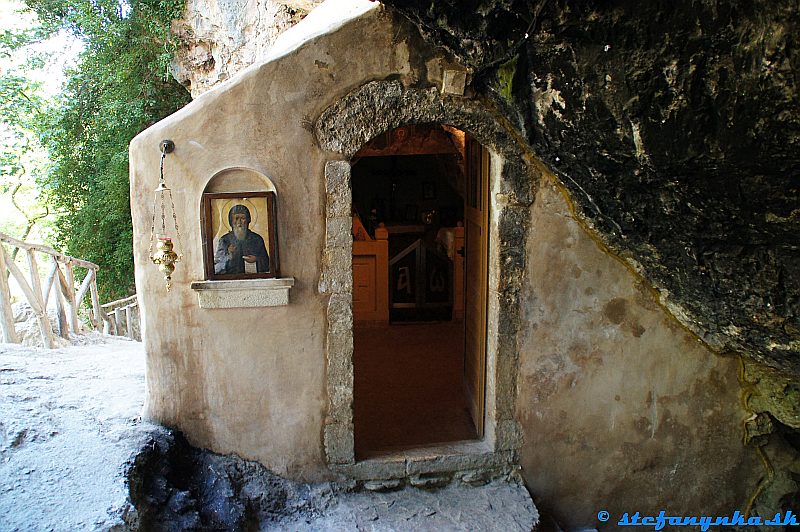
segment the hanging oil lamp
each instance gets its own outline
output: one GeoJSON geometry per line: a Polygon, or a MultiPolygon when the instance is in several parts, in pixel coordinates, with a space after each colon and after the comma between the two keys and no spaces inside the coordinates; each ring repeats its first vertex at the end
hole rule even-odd
{"type": "Polygon", "coordinates": [[[180,247],[180,236],[175,208],[171,190],[166,185],[164,175],[164,161],[167,154],[174,152],[175,144],[170,140],[163,140],[160,144],[161,157],[160,164],[160,177],[158,186],[155,190],[149,249],[149,256],[152,261],[165,276],[167,292],[171,287],[171,275],[175,269],[175,264],[181,260],[182,255],[174,250],[173,234],[168,233],[166,226],[167,211],[166,204],[166,196],[168,195],[174,226],[174,238],[180,247]],[[160,205],[161,231],[156,234],[156,216],[160,205]],[[153,242],[157,240],[157,251],[153,252],[153,242]]]}

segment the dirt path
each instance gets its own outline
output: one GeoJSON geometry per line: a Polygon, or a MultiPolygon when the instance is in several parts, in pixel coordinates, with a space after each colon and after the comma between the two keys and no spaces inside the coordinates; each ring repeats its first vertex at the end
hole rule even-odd
{"type": "Polygon", "coordinates": [[[144,397],[144,355],[142,344],[122,339],[90,335],[77,340],[85,344],[51,350],[0,343],[0,530],[106,530],[121,523],[128,495],[125,474],[133,454],[139,450],[153,426],[138,420],[144,397]]]}

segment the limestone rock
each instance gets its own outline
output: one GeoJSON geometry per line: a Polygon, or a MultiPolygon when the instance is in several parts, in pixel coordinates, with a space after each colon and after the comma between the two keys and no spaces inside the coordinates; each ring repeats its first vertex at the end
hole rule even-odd
{"type": "Polygon", "coordinates": [[[756,412],[768,412],[776,419],[785,425],[794,429],[800,429],[800,386],[794,378],[758,364],[745,363],[745,377],[748,383],[753,385],[753,393],[749,395],[750,399],[749,405],[756,412]]]}
{"type": "Polygon", "coordinates": [[[34,318],[33,310],[29,303],[25,302],[21,302],[13,304],[12,309],[13,320],[15,324],[26,322],[30,319],[34,318]]]}
{"type": "MultiPolygon", "coordinates": [[[[15,327],[19,336],[21,345],[35,347],[43,347],[43,343],[38,320],[31,306],[26,302],[21,302],[13,305],[12,310],[15,327]]],[[[58,329],[58,317],[55,309],[50,308],[47,313],[54,335],[54,342],[57,347],[63,347],[71,344],[69,341],[63,338],[58,337],[57,333],[58,329]]]]}
{"type": "Polygon", "coordinates": [[[321,0],[188,0],[184,18],[173,22],[172,29],[181,44],[172,64],[172,71],[177,80],[189,88],[194,98],[231,77],[240,70],[256,62],[263,57],[278,35],[301,20],[321,0]]]}
{"type": "Polygon", "coordinates": [[[758,7],[743,2],[717,3],[688,2],[632,4],[617,0],[604,3],[478,0],[461,9],[448,2],[388,0],[384,2],[414,22],[427,40],[450,51],[473,70],[471,88],[494,99],[534,151],[569,189],[579,213],[609,246],[635,266],[663,294],[663,302],[681,322],[718,351],[736,351],[769,366],[800,376],[800,181],[800,103],[796,75],[800,54],[792,42],[800,16],[796,2],[782,0],[758,7]]]}
{"type": "Polygon", "coordinates": [[[140,520],[142,529],[173,530],[199,529],[208,530],[237,530],[245,527],[262,530],[373,530],[377,531],[418,530],[532,531],[538,528],[539,513],[525,487],[515,480],[497,480],[476,488],[457,482],[449,484],[440,477],[425,479],[418,487],[402,486],[400,481],[389,480],[368,482],[361,491],[354,491],[352,487],[331,482],[308,484],[292,481],[274,474],[259,464],[233,456],[224,456],[191,447],[181,433],[164,429],[152,432],[152,440],[142,447],[130,471],[131,498],[140,520]]]}

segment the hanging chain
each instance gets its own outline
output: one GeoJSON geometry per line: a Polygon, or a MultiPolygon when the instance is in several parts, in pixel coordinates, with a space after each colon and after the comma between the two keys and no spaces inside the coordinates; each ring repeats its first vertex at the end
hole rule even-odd
{"type": "Polygon", "coordinates": [[[161,216],[162,236],[166,236],[165,217],[165,213],[164,194],[163,190],[166,186],[164,176],[164,162],[166,155],[166,150],[162,149],[162,154],[160,164],[160,176],[158,189],[162,190],[161,191],[161,216]]]}
{"type": "Polygon", "coordinates": [[[175,225],[177,250],[178,257],[176,260],[176,262],[180,261],[182,257],[182,250],[181,237],[178,224],[174,203],[171,190],[169,190],[169,194],[174,224],[175,225]]]}
{"type": "MultiPolygon", "coordinates": [[[[153,213],[151,227],[149,246],[148,256],[153,256],[153,248],[155,229],[156,209],[159,191],[165,189],[164,171],[163,173],[164,165],[164,160],[166,156],[166,150],[162,145],[160,163],[160,172],[159,185],[155,192],[153,204],[153,213]]],[[[163,192],[161,192],[162,206],[161,204],[162,220],[162,234],[164,231],[164,213],[163,192]]]]}
{"type": "Polygon", "coordinates": [[[153,252],[153,246],[155,229],[156,207],[157,200],[156,198],[157,192],[154,193],[153,208],[153,214],[152,218],[151,227],[149,247],[148,256],[152,258],[153,252]]]}
{"type": "Polygon", "coordinates": [[[149,255],[152,256],[153,252],[153,246],[155,235],[156,209],[160,194],[161,220],[161,234],[166,235],[166,214],[164,192],[168,192],[172,211],[172,215],[176,233],[176,241],[178,253],[178,260],[182,259],[182,250],[181,239],[174,202],[171,189],[166,186],[164,174],[164,163],[167,153],[171,152],[173,148],[167,144],[171,141],[164,141],[161,145],[160,171],[159,178],[159,183],[155,193],[153,204],[153,215],[151,223],[151,230],[149,246],[149,255]]]}

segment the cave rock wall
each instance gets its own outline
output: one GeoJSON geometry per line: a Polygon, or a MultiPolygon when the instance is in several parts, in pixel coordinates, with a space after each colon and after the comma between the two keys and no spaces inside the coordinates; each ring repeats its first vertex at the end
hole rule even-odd
{"type": "Polygon", "coordinates": [[[187,0],[184,18],[173,22],[172,29],[180,44],[172,63],[171,70],[176,79],[191,91],[192,96],[196,97],[228,79],[244,68],[264,58],[278,35],[298,22],[322,0],[187,0]]]}
{"type": "Polygon", "coordinates": [[[581,216],[660,291],[662,300],[682,322],[718,352],[735,351],[796,377],[800,374],[800,126],[798,22],[800,15],[796,2],[781,1],[759,4],[741,1],[629,2],[478,0],[459,3],[386,0],[416,24],[427,40],[451,51],[474,70],[474,86],[500,103],[536,152],[570,190],[581,216]]]}

